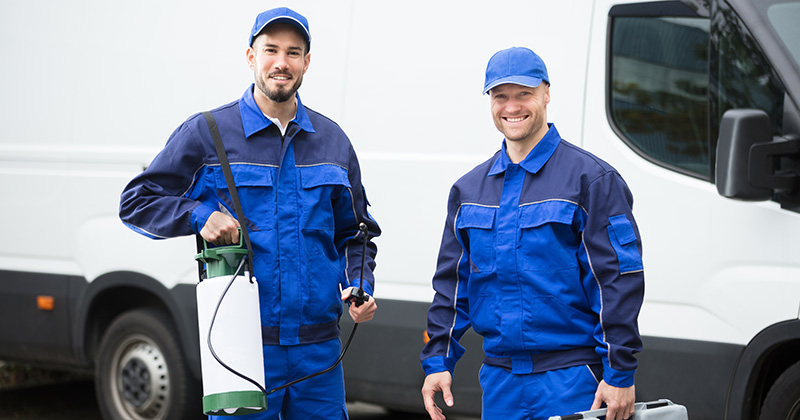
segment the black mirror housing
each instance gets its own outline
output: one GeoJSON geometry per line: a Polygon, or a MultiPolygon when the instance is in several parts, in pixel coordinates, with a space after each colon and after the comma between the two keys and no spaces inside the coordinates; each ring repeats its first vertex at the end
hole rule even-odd
{"type": "Polygon", "coordinates": [[[751,148],[758,143],[772,142],[772,130],[769,116],[764,111],[752,109],[733,109],[725,112],[721,120],[717,150],[716,165],[716,185],[718,193],[725,197],[749,201],[764,201],[770,199],[775,192],[771,189],[753,185],[750,180],[750,160],[751,148]]]}

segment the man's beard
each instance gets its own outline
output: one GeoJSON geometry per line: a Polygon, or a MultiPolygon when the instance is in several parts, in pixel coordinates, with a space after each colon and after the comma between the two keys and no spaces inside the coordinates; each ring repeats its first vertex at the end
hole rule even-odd
{"type": "Polygon", "coordinates": [[[293,97],[299,88],[302,82],[302,76],[297,78],[294,84],[287,88],[270,89],[267,85],[266,81],[262,78],[257,78],[256,81],[257,88],[266,96],[271,100],[278,103],[286,102],[293,97]]]}

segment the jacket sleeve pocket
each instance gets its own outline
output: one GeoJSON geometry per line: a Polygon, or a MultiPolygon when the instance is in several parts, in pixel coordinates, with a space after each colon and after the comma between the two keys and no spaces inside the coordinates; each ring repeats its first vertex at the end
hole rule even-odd
{"type": "Polygon", "coordinates": [[[610,241],[618,257],[620,274],[624,274],[643,270],[643,266],[642,259],[637,246],[637,241],[636,233],[632,224],[624,214],[615,216],[609,218],[608,232],[610,241]]]}

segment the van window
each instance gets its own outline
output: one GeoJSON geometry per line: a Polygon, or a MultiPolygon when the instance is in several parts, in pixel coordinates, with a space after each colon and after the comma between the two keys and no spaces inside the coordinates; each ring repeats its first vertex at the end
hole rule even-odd
{"type": "MultiPolygon", "coordinates": [[[[766,15],[769,22],[789,52],[794,60],[796,65],[800,65],[800,25],[798,25],[798,17],[800,17],[800,4],[796,3],[784,3],[780,4],[766,5],[766,15]]],[[[761,2],[758,6],[763,7],[761,2]]]]}
{"type": "Polygon", "coordinates": [[[712,22],[711,56],[710,71],[713,87],[710,92],[713,115],[711,131],[712,139],[716,140],[718,132],[718,123],[724,111],[737,108],[751,108],[763,110],[771,117],[774,135],[781,135],[783,126],[783,110],[785,90],[768,59],[764,56],[758,44],[745,25],[725,2],[720,2],[712,22]]]}
{"type": "Polygon", "coordinates": [[[609,105],[611,122],[627,144],[644,157],[662,166],[703,179],[710,179],[711,167],[708,137],[708,71],[709,19],[701,17],[617,17],[612,20],[610,63],[609,105]]]}

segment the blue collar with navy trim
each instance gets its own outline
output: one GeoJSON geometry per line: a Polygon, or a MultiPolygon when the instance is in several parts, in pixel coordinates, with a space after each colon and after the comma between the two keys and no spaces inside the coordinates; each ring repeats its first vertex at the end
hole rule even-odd
{"type": "MultiPolygon", "coordinates": [[[[551,157],[560,143],[561,137],[553,123],[548,123],[549,130],[544,136],[524,159],[520,162],[520,166],[527,171],[534,174],[538,172],[551,157]]],[[[512,164],[507,152],[506,145],[506,140],[504,140],[502,146],[500,157],[494,162],[487,176],[493,176],[505,172],[508,165],[512,164]]]]}
{"type": "MultiPolygon", "coordinates": [[[[244,93],[240,102],[240,110],[245,136],[249,138],[253,134],[262,130],[274,123],[266,117],[256,103],[253,94],[253,90],[256,84],[252,84],[244,93]]],[[[292,121],[298,125],[301,129],[311,133],[315,132],[312,124],[300,99],[299,93],[296,93],[297,109],[295,117],[292,121]]]]}

